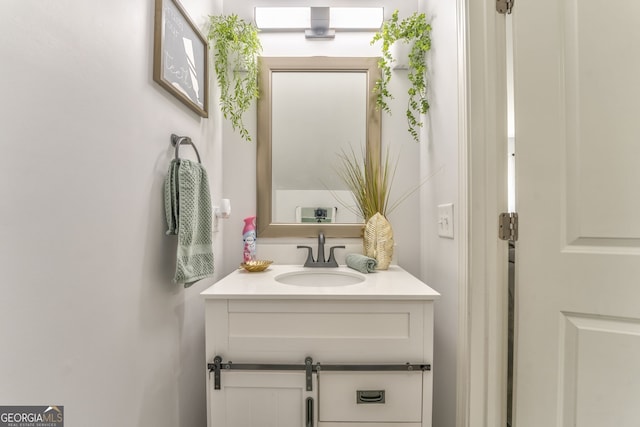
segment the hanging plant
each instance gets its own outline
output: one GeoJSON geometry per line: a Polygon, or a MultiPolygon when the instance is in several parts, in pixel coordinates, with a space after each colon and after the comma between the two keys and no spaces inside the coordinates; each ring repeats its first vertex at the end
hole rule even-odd
{"type": "Polygon", "coordinates": [[[408,131],[415,141],[419,141],[418,128],[424,125],[419,116],[428,112],[429,106],[427,98],[427,84],[426,53],[431,49],[431,26],[427,22],[425,13],[416,13],[400,21],[396,9],[390,19],[384,22],[380,30],[376,33],[371,41],[371,45],[382,40],[382,55],[378,63],[382,73],[381,77],[375,84],[374,91],[377,95],[376,102],[377,108],[391,114],[387,101],[394,98],[389,89],[392,72],[392,63],[398,59],[392,56],[391,47],[394,43],[408,43],[411,47],[408,60],[408,78],[411,84],[408,93],[409,97],[406,113],[408,124],[408,131]]]}
{"type": "Polygon", "coordinates": [[[243,123],[242,116],[248,109],[253,101],[259,97],[258,82],[258,68],[257,59],[262,50],[261,44],[258,36],[258,30],[254,25],[243,20],[236,15],[226,15],[209,16],[210,24],[208,35],[214,54],[214,66],[218,84],[220,88],[220,106],[224,117],[231,122],[233,129],[239,132],[242,138],[251,142],[251,136],[243,123]]]}

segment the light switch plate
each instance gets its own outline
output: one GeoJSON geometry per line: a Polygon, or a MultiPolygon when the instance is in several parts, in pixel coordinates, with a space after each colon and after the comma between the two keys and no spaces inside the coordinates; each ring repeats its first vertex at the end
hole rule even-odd
{"type": "Polygon", "coordinates": [[[454,239],[453,207],[453,203],[438,205],[438,235],[441,237],[454,239]]]}

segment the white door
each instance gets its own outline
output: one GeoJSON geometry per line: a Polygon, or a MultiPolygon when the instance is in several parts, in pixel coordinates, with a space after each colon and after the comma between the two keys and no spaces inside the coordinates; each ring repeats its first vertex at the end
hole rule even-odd
{"type": "Polygon", "coordinates": [[[517,301],[515,399],[515,427],[577,426],[582,427],[640,427],[640,0],[516,0],[513,13],[514,25],[515,111],[517,166],[517,206],[520,222],[520,238],[517,244],[517,301]]]}

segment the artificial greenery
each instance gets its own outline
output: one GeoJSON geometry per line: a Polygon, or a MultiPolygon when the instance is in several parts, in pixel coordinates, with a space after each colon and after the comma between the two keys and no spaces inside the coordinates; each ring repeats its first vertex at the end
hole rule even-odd
{"type": "Polygon", "coordinates": [[[356,203],[356,207],[342,203],[346,207],[366,221],[378,212],[384,216],[388,213],[388,199],[390,188],[397,165],[397,161],[392,170],[389,161],[388,149],[384,164],[378,159],[372,159],[367,163],[365,152],[358,156],[352,148],[349,152],[343,150],[339,155],[340,164],[336,171],[353,195],[356,203]]]}
{"type": "Polygon", "coordinates": [[[390,48],[396,42],[405,42],[411,44],[411,50],[409,54],[409,65],[408,78],[411,84],[408,93],[409,97],[406,115],[408,123],[408,130],[415,141],[419,141],[418,128],[423,125],[420,116],[428,111],[429,105],[427,98],[427,84],[426,53],[431,49],[431,26],[427,22],[425,13],[416,13],[400,21],[396,9],[390,19],[384,22],[381,28],[374,36],[371,42],[372,45],[378,41],[382,40],[382,55],[378,63],[383,76],[376,82],[374,90],[377,95],[376,104],[378,108],[390,114],[391,112],[386,100],[394,99],[389,90],[389,83],[391,79],[391,66],[394,61],[390,48]]]}
{"type": "Polygon", "coordinates": [[[390,199],[392,186],[398,165],[399,159],[391,160],[388,146],[384,158],[373,156],[368,156],[364,150],[358,155],[351,146],[349,151],[343,150],[337,155],[339,163],[333,168],[351,192],[355,201],[355,205],[346,202],[339,197],[336,192],[332,191],[333,195],[342,205],[353,213],[363,218],[365,223],[378,212],[385,217],[397,208],[400,204],[434,176],[442,171],[442,167],[437,169],[404,192],[391,203],[390,199]]]}
{"type": "Polygon", "coordinates": [[[342,150],[338,155],[339,163],[334,170],[352,193],[355,200],[355,206],[340,200],[334,192],[340,203],[355,214],[362,217],[366,223],[374,214],[379,213],[385,217],[396,208],[408,197],[420,187],[421,183],[407,191],[392,203],[390,201],[391,190],[398,164],[398,159],[392,162],[390,158],[388,147],[384,158],[368,157],[364,151],[357,155],[352,147],[349,151],[342,150]]]}
{"type": "Polygon", "coordinates": [[[251,137],[242,120],[243,113],[247,111],[253,100],[258,98],[259,94],[257,77],[258,73],[257,57],[261,53],[262,48],[258,35],[258,30],[254,25],[243,20],[233,13],[232,15],[224,15],[210,16],[210,23],[208,38],[213,45],[215,71],[220,89],[220,102],[221,110],[225,119],[230,120],[234,130],[239,131],[241,137],[247,141],[252,141],[251,137]]]}

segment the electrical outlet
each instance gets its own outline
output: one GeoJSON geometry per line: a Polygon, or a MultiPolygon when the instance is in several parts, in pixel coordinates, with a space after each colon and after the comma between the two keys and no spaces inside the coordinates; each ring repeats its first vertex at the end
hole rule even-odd
{"type": "Polygon", "coordinates": [[[438,205],[438,235],[441,237],[454,239],[453,207],[453,203],[438,205]]]}

